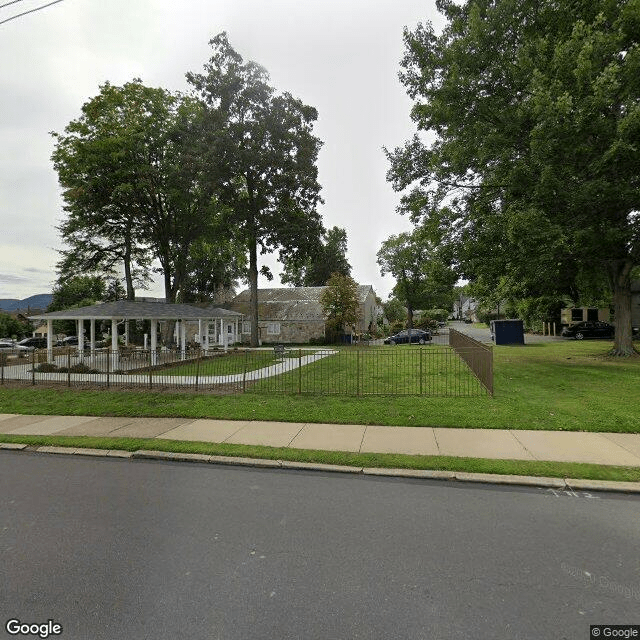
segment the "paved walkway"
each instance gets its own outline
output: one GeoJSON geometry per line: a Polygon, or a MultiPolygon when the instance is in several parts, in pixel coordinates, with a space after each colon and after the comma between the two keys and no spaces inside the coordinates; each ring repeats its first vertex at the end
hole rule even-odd
{"type": "Polygon", "coordinates": [[[640,467],[640,434],[592,433],[555,431],[402,427],[197,419],[60,416],[37,416],[0,414],[0,434],[14,434],[154,438],[337,451],[433,455],[539,461],[559,461],[640,467]]]}

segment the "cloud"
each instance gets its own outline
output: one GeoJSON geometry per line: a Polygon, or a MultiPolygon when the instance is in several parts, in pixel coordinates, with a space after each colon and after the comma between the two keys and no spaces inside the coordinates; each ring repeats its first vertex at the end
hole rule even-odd
{"type": "Polygon", "coordinates": [[[20,284],[24,283],[28,281],[28,279],[24,277],[11,274],[0,274],[0,284],[20,284]]]}

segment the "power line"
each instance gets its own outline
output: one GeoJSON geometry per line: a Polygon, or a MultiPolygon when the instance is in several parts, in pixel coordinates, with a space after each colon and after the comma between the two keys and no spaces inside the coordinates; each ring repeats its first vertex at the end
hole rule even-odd
{"type": "Polygon", "coordinates": [[[24,0],[12,0],[9,2],[7,2],[1,5],[0,4],[0,9],[17,3],[22,1],[24,0]]]}
{"type": "MultiPolygon", "coordinates": [[[[55,0],[49,3],[21,13],[13,16],[7,19],[0,21],[0,25],[25,15],[35,12],[39,11],[45,8],[56,4],[64,0],[55,0]]],[[[6,4],[12,4],[20,0],[12,0],[14,1],[6,4]]],[[[8,5],[1,5],[6,6],[8,5]]]]}

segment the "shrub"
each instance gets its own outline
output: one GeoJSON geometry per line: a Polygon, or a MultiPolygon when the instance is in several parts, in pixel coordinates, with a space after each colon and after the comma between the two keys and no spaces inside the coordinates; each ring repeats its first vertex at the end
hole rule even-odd
{"type": "Polygon", "coordinates": [[[55,372],[59,371],[58,366],[52,363],[45,362],[40,364],[35,368],[36,371],[44,373],[55,372]]]}
{"type": "Polygon", "coordinates": [[[78,363],[70,367],[68,371],[72,373],[83,373],[92,374],[99,373],[98,369],[93,369],[82,363],[78,363]]]}

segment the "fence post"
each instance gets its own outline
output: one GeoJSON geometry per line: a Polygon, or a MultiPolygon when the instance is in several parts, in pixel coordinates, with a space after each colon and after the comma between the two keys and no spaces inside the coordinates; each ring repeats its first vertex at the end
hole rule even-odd
{"type": "Polygon", "coordinates": [[[200,365],[201,351],[202,350],[198,349],[196,361],[196,373],[195,388],[197,392],[199,381],[199,373],[200,365]]]}
{"type": "Polygon", "coordinates": [[[357,388],[356,391],[358,397],[360,394],[360,351],[358,348],[356,351],[357,368],[356,375],[356,386],[357,388]]]}
{"type": "Polygon", "coordinates": [[[4,384],[4,369],[7,358],[7,354],[0,354],[0,384],[4,384]]]}
{"type": "Polygon", "coordinates": [[[69,388],[71,385],[71,356],[70,347],[67,353],[67,384],[69,388]]]}
{"type": "Polygon", "coordinates": [[[111,349],[107,349],[106,355],[107,357],[106,381],[107,388],[111,387],[110,386],[110,379],[111,357],[111,349]]]}
{"type": "Polygon", "coordinates": [[[301,395],[301,386],[302,378],[301,357],[301,350],[299,347],[299,357],[298,368],[299,372],[298,381],[298,394],[301,395]]]}
{"type": "Polygon", "coordinates": [[[35,371],[36,353],[36,349],[34,349],[32,353],[32,385],[35,385],[35,371]]]}
{"type": "Polygon", "coordinates": [[[244,394],[246,387],[247,362],[248,356],[248,349],[245,349],[245,354],[243,366],[243,375],[242,390],[244,394]]]}
{"type": "Polygon", "coordinates": [[[149,351],[149,388],[152,389],[152,352],[150,348],[149,351]]]}
{"type": "Polygon", "coordinates": [[[421,396],[423,393],[423,359],[422,357],[423,353],[423,349],[419,347],[419,392],[421,396]]]}

